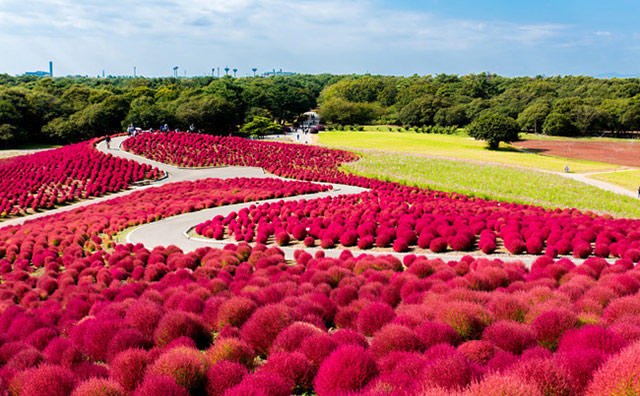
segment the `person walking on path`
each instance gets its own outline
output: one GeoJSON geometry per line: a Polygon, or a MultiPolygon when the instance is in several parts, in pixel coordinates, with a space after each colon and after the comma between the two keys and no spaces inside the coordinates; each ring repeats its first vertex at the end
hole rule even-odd
{"type": "Polygon", "coordinates": [[[638,187],[638,198],[640,198],[640,187],[638,187]]]}
{"type": "Polygon", "coordinates": [[[105,139],[107,149],[111,149],[110,148],[111,137],[107,135],[105,139]]]}

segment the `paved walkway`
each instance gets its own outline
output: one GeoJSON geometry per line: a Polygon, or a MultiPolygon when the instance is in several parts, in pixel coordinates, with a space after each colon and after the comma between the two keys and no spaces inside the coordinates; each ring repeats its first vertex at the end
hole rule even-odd
{"type": "Polygon", "coordinates": [[[637,193],[629,190],[623,187],[588,177],[593,174],[613,173],[614,172],[630,171],[630,169],[624,169],[622,170],[603,172],[575,173],[570,173],[552,172],[563,177],[569,178],[598,188],[618,194],[636,198],[638,197],[637,193]]]}

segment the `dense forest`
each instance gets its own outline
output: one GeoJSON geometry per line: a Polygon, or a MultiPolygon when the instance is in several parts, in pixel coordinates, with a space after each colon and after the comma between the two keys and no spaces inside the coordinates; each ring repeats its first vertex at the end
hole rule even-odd
{"type": "Polygon", "coordinates": [[[186,130],[192,124],[201,131],[212,134],[238,133],[243,125],[260,120],[271,119],[279,123],[292,123],[302,113],[316,107],[319,94],[325,86],[333,83],[336,78],[329,75],[301,75],[264,78],[201,77],[193,78],[40,78],[28,76],[11,77],[7,75],[0,75],[0,146],[12,146],[30,142],[46,142],[69,143],[114,132],[122,132],[131,124],[144,129],[152,128],[157,129],[165,122],[172,129],[186,130]]]}
{"type": "Polygon", "coordinates": [[[391,124],[415,127],[463,127],[483,115],[497,114],[515,119],[521,129],[554,135],[576,136],[640,130],[640,79],[599,79],[588,77],[523,77],[511,78],[483,73],[462,76],[448,75],[402,77],[361,75],[306,75],[242,78],[223,77],[169,78],[46,78],[0,75],[0,145],[5,147],[31,142],[72,142],[123,130],[130,124],[145,129],[167,123],[172,128],[186,129],[192,124],[204,132],[214,134],[239,133],[244,125],[255,125],[267,119],[280,123],[294,123],[302,112],[318,107],[324,123],[340,125],[391,124]]]}

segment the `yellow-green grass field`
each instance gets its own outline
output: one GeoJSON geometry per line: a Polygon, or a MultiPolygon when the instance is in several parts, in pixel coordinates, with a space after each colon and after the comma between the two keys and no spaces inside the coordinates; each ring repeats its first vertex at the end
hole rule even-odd
{"type": "Polygon", "coordinates": [[[640,184],[640,170],[631,170],[629,171],[625,171],[606,173],[597,174],[589,175],[588,177],[620,186],[632,191],[636,191],[640,184]]]}
{"type": "Polygon", "coordinates": [[[318,143],[323,145],[364,150],[372,150],[451,158],[524,167],[534,169],[561,172],[567,164],[572,172],[583,172],[605,170],[620,169],[620,166],[605,163],[574,159],[555,157],[523,152],[509,145],[502,143],[499,150],[493,151],[486,149],[486,144],[464,135],[425,134],[413,132],[391,132],[369,131],[358,132],[350,131],[333,131],[319,133],[318,143]]]}
{"type": "Polygon", "coordinates": [[[590,210],[602,214],[610,214],[616,217],[633,218],[640,218],[640,206],[637,199],[612,193],[607,191],[550,173],[515,167],[475,163],[414,155],[377,152],[359,152],[361,156],[359,161],[343,165],[342,169],[348,172],[363,176],[441,191],[462,193],[483,198],[511,202],[537,205],[549,208],[557,208],[574,207],[586,211],[590,210]]]}

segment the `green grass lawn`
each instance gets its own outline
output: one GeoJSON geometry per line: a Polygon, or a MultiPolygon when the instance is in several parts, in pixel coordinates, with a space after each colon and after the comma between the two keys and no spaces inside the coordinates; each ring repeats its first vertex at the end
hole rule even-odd
{"type": "Polygon", "coordinates": [[[630,171],[626,171],[606,173],[590,175],[588,177],[613,184],[621,186],[627,189],[632,191],[636,191],[640,185],[640,170],[634,170],[630,171]]]}
{"type": "Polygon", "coordinates": [[[640,206],[636,199],[616,194],[553,174],[521,168],[482,164],[421,156],[372,152],[362,152],[360,161],[343,165],[343,170],[360,175],[447,192],[457,192],[488,199],[493,199],[512,202],[539,205],[549,208],[570,207],[610,214],[616,217],[640,218],[640,206]]]}
{"type": "Polygon", "coordinates": [[[581,172],[602,170],[619,169],[617,165],[574,159],[562,158],[522,152],[509,145],[502,143],[499,150],[493,151],[487,150],[484,142],[475,140],[464,135],[452,135],[424,134],[412,132],[391,132],[369,131],[360,132],[348,131],[333,131],[319,133],[318,142],[323,145],[359,149],[384,151],[442,157],[511,165],[550,171],[562,171],[567,164],[572,172],[581,172]]]}

